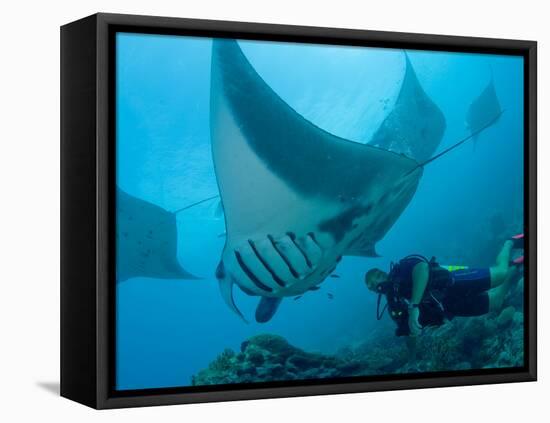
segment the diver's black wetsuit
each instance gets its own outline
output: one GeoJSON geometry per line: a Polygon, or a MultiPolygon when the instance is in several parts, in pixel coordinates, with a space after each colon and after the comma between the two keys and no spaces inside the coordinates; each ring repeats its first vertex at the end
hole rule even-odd
{"type": "MultiPolygon", "coordinates": [[[[474,269],[462,268],[458,270],[450,271],[442,267],[433,260],[429,262],[430,270],[429,281],[419,307],[419,322],[422,327],[429,326],[438,326],[444,323],[444,318],[451,319],[456,316],[479,316],[489,312],[489,297],[487,291],[491,288],[490,269],[486,268],[478,268],[474,269]]],[[[399,327],[396,332],[397,336],[409,335],[408,314],[405,301],[410,302],[412,291],[413,279],[412,275],[414,268],[417,264],[426,260],[419,256],[411,256],[403,259],[391,268],[389,280],[379,292],[386,294],[390,315],[399,327]]]]}
{"type": "MultiPolygon", "coordinates": [[[[432,280],[423,297],[429,296],[431,289],[437,289],[440,293],[439,301],[441,301],[447,317],[460,316],[479,316],[489,312],[489,299],[487,291],[491,288],[490,268],[468,268],[450,271],[436,264],[437,268],[431,266],[432,280]]],[[[400,261],[396,269],[396,274],[400,281],[400,293],[410,300],[412,291],[412,273],[415,266],[422,261],[419,257],[411,257],[400,261]]]]}

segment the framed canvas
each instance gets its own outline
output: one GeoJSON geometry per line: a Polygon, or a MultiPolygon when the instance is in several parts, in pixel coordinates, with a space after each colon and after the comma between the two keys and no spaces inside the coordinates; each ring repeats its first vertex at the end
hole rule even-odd
{"type": "Polygon", "coordinates": [[[536,42],[106,14],[97,14],[61,27],[61,395],[92,407],[106,408],[526,381],[536,380],[536,42]]]}

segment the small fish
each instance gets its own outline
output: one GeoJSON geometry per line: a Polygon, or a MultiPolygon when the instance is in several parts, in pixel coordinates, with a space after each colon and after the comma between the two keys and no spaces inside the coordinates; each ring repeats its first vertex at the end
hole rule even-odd
{"type": "Polygon", "coordinates": [[[327,293],[327,297],[332,300],[333,298],[334,300],[334,295],[330,293],[327,293]]]}
{"type": "Polygon", "coordinates": [[[301,295],[298,296],[294,298],[295,301],[301,298],[303,296],[301,295]]]}
{"type": "Polygon", "coordinates": [[[320,289],[320,287],[318,286],[314,286],[308,289],[311,291],[316,291],[320,289]]]}
{"type": "Polygon", "coordinates": [[[331,274],[330,277],[333,278],[340,278],[340,275],[336,274],[331,274]]]}

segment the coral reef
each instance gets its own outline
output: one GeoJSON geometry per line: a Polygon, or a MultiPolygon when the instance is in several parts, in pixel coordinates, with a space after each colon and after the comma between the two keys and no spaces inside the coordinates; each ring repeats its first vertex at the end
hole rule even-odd
{"type": "Polygon", "coordinates": [[[356,345],[343,348],[331,355],[307,352],[290,344],[281,336],[270,334],[257,335],[243,342],[238,353],[226,348],[207,368],[193,376],[192,385],[202,385],[311,379],[418,372],[426,372],[490,368],[517,367],[523,365],[523,311],[520,303],[523,295],[522,283],[508,297],[507,306],[498,313],[490,313],[484,316],[467,318],[456,318],[437,328],[430,328],[417,338],[395,337],[388,321],[381,323],[382,327],[356,345]]]}
{"type": "Polygon", "coordinates": [[[204,370],[198,373],[193,379],[193,385],[225,384],[239,382],[257,382],[279,380],[287,380],[321,378],[351,375],[357,371],[358,363],[351,363],[333,356],[306,352],[289,344],[284,338],[277,335],[263,334],[252,337],[241,344],[240,352],[236,353],[230,350],[226,350],[204,370]]]}

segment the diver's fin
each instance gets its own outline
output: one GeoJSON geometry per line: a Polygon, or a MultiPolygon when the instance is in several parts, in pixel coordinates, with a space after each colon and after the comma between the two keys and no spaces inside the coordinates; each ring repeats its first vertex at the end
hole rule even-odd
{"type": "Polygon", "coordinates": [[[233,282],[228,278],[223,278],[219,280],[219,286],[222,297],[224,301],[229,307],[232,311],[236,313],[245,323],[249,323],[244,316],[240,311],[235,304],[233,296],[233,282]]]}
{"type": "Polygon", "coordinates": [[[265,323],[269,321],[273,317],[277,310],[283,298],[278,298],[262,297],[257,307],[255,315],[256,321],[259,323],[265,323]]]}
{"type": "Polygon", "coordinates": [[[511,261],[511,265],[520,266],[524,264],[524,255],[522,255],[511,261]]]}
{"type": "Polygon", "coordinates": [[[523,249],[524,247],[524,234],[522,233],[511,237],[511,239],[513,243],[513,248],[519,249],[523,249]]]}

